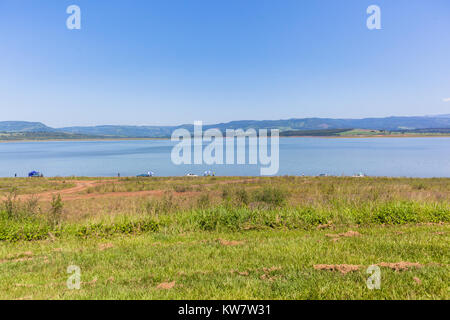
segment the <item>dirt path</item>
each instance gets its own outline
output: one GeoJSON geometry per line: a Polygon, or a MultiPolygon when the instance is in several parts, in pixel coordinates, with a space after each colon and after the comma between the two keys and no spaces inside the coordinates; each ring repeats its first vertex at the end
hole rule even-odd
{"type": "MultiPolygon", "coordinates": [[[[26,200],[35,197],[39,199],[39,201],[50,201],[54,195],[60,194],[63,201],[67,201],[83,199],[92,199],[118,197],[132,197],[153,195],[158,196],[162,196],[166,190],[146,190],[142,191],[120,192],[93,193],[85,194],[79,194],[89,188],[110,183],[116,183],[121,181],[113,180],[93,181],[72,181],[75,183],[75,187],[54,191],[48,191],[36,194],[30,194],[20,195],[16,198],[20,200],[26,200]]],[[[253,182],[257,179],[254,178],[246,178],[248,179],[219,181],[211,184],[193,184],[192,187],[204,187],[213,186],[216,184],[227,184],[253,182]]],[[[186,192],[177,192],[173,191],[173,195],[186,195],[199,193],[194,191],[186,192]]]]}
{"type": "Polygon", "coordinates": [[[51,200],[54,195],[60,194],[64,200],[66,195],[72,195],[79,192],[83,191],[89,188],[104,184],[110,182],[110,179],[105,181],[72,181],[75,183],[75,187],[65,189],[52,191],[48,191],[36,194],[29,194],[19,195],[16,199],[22,200],[26,200],[35,197],[41,200],[51,200]]]}

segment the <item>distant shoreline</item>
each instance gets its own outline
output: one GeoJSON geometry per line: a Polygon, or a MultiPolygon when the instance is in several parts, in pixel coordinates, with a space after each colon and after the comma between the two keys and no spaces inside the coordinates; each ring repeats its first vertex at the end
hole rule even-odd
{"type": "MultiPolygon", "coordinates": [[[[280,138],[308,138],[343,139],[348,138],[352,139],[359,138],[435,138],[450,137],[450,134],[431,135],[431,134],[400,134],[396,135],[375,135],[335,136],[314,136],[310,135],[286,136],[280,136],[280,138]]],[[[113,141],[135,141],[158,140],[170,140],[170,138],[135,138],[131,137],[129,138],[107,138],[67,139],[44,139],[40,140],[36,139],[12,140],[1,140],[0,138],[0,143],[31,142],[68,142],[72,141],[77,142],[90,142],[113,141]]]]}
{"type": "Polygon", "coordinates": [[[91,142],[104,141],[126,141],[147,140],[170,140],[170,138],[103,138],[90,138],[86,139],[80,138],[82,139],[49,139],[35,140],[31,139],[19,140],[0,140],[0,143],[5,143],[26,142],[68,142],[72,141],[77,142],[84,142],[82,141],[88,142],[93,141],[91,142]]]}

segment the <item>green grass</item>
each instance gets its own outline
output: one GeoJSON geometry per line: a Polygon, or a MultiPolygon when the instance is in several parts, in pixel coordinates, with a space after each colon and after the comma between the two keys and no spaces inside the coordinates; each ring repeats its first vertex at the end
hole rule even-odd
{"type": "Polygon", "coordinates": [[[24,194],[30,194],[43,192],[48,191],[56,191],[74,187],[75,185],[71,180],[71,178],[13,178],[15,179],[8,178],[0,178],[0,195],[6,195],[14,191],[19,195],[24,194]]]}
{"type": "MultiPolygon", "coordinates": [[[[449,179],[323,178],[278,177],[249,179],[237,178],[171,178],[145,179],[123,178],[113,183],[123,190],[151,190],[163,190],[163,195],[146,197],[107,197],[103,199],[81,199],[66,202],[55,196],[49,204],[32,199],[20,201],[13,198],[5,199],[0,206],[0,299],[30,298],[35,299],[449,299],[449,238],[450,224],[449,179]],[[366,285],[368,266],[382,262],[395,263],[404,261],[422,265],[398,272],[381,266],[381,290],[369,290],[366,285]],[[79,265],[83,282],[80,290],[69,290],[65,284],[69,276],[66,271],[69,265],[79,265]],[[343,264],[358,265],[360,270],[346,274],[313,268],[318,264],[343,264]],[[158,288],[158,284],[175,281],[175,287],[166,290],[158,288]],[[335,236],[350,231],[356,231],[361,235],[352,237],[335,236]]],[[[31,194],[36,189],[53,187],[29,180],[24,186],[31,194]]],[[[91,192],[106,193],[113,181],[91,192]]],[[[15,179],[1,181],[15,183],[15,179]]]]}
{"type": "MultiPolygon", "coordinates": [[[[450,231],[447,225],[428,226],[376,227],[359,228],[360,237],[342,239],[335,243],[325,236],[330,230],[273,230],[237,232],[195,232],[182,234],[148,233],[132,236],[117,236],[107,239],[92,237],[82,239],[70,237],[51,241],[5,243],[0,248],[0,259],[10,260],[0,264],[0,298],[67,299],[446,299],[450,298],[448,290],[449,274],[448,236],[436,234],[450,231]],[[400,261],[419,262],[423,267],[398,272],[387,268],[381,268],[381,290],[369,290],[366,286],[366,268],[374,263],[400,261]],[[348,264],[361,265],[360,271],[344,274],[313,269],[314,264],[348,264]],[[81,267],[81,290],[69,290],[66,286],[68,275],[66,271],[69,264],[81,267]],[[12,262],[14,255],[29,252],[31,260],[12,262]],[[157,289],[158,283],[175,281],[175,286],[169,290],[157,289]],[[218,239],[241,241],[235,246],[224,246],[218,239]],[[109,243],[109,249],[101,250],[104,243],[109,243]],[[414,277],[420,279],[421,285],[415,282],[414,277]]],[[[333,233],[348,230],[344,228],[332,231],[333,233]]]]}

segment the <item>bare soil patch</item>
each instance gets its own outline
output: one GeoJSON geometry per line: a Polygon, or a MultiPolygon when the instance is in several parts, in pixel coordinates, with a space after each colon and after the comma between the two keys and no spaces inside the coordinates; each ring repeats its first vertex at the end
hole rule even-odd
{"type": "Polygon", "coordinates": [[[325,224],[321,224],[317,226],[318,231],[319,230],[331,228],[334,228],[334,225],[332,221],[329,221],[329,222],[325,224]]]}
{"type": "Polygon", "coordinates": [[[99,250],[102,251],[115,247],[114,246],[112,243],[102,243],[104,244],[99,244],[99,250]]]}
{"type": "Polygon", "coordinates": [[[158,285],[157,288],[158,289],[170,290],[171,289],[175,286],[176,282],[174,281],[170,282],[163,282],[158,285]]]}
{"type": "Polygon", "coordinates": [[[323,264],[319,264],[317,265],[313,265],[314,269],[319,270],[338,271],[343,274],[346,274],[350,272],[358,271],[360,267],[361,266],[355,265],[343,264],[337,265],[323,264]]]}
{"type": "Polygon", "coordinates": [[[332,241],[335,242],[342,238],[358,237],[362,235],[359,232],[350,230],[344,233],[334,234],[327,234],[324,236],[331,238],[332,241]]]}
{"type": "Polygon", "coordinates": [[[223,239],[218,239],[218,240],[221,245],[228,246],[234,246],[241,245],[245,243],[245,241],[237,241],[231,240],[231,241],[223,239]]]}
{"type": "Polygon", "coordinates": [[[396,271],[403,271],[407,270],[411,268],[420,268],[424,266],[420,264],[412,262],[407,262],[401,261],[403,262],[391,263],[383,262],[376,264],[381,267],[386,267],[392,269],[396,271]]]}

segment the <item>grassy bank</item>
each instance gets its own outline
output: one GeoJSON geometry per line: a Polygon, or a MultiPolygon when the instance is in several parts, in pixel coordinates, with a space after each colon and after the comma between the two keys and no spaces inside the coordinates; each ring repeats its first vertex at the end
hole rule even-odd
{"type": "MultiPolygon", "coordinates": [[[[57,195],[59,187],[45,185],[54,192],[49,200],[40,199],[38,195],[18,198],[11,193],[3,198],[0,213],[0,298],[135,298],[308,299],[362,299],[416,299],[448,299],[449,262],[448,237],[450,214],[449,179],[335,178],[278,177],[274,178],[175,178],[98,180],[99,185],[74,190],[74,194],[57,195]],[[68,276],[66,270],[69,265],[78,265],[83,273],[81,290],[68,290],[66,284],[68,276]],[[383,282],[380,290],[369,290],[365,282],[369,276],[366,272],[369,265],[380,265],[383,282]]],[[[35,193],[32,186],[27,186],[29,195],[35,193]]],[[[8,179],[1,179],[0,183],[7,183],[8,179]]]]}
{"type": "MultiPolygon", "coordinates": [[[[91,237],[85,239],[69,238],[50,241],[20,242],[1,245],[0,255],[4,259],[0,265],[0,298],[59,299],[75,298],[108,299],[324,299],[448,299],[449,264],[448,257],[448,246],[442,233],[448,233],[448,226],[431,226],[372,227],[356,229],[362,236],[331,241],[327,235],[330,231],[278,230],[250,231],[242,233],[218,232],[200,232],[180,234],[149,233],[133,236],[116,236],[106,239],[91,237]],[[402,261],[418,263],[418,265],[396,271],[394,267],[381,267],[381,290],[369,290],[366,286],[368,275],[366,271],[369,265],[398,262],[402,261]],[[81,267],[81,290],[67,290],[66,283],[69,276],[66,271],[69,264],[81,267]],[[358,270],[344,274],[340,272],[314,269],[318,264],[329,264],[358,266],[358,270]]],[[[344,228],[331,231],[335,234],[348,229],[344,228]]]]}

